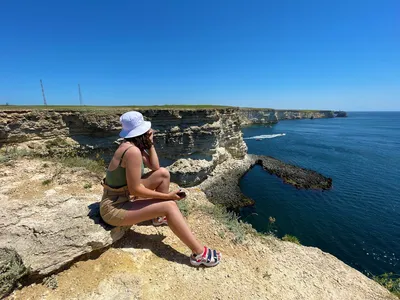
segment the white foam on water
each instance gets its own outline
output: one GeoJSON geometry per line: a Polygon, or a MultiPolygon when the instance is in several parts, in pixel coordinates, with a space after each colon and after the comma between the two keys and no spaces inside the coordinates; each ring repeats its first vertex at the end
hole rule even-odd
{"type": "Polygon", "coordinates": [[[255,136],[251,137],[243,138],[246,139],[270,139],[278,137],[285,136],[286,134],[287,133],[282,133],[280,134],[264,135],[255,136]]]}

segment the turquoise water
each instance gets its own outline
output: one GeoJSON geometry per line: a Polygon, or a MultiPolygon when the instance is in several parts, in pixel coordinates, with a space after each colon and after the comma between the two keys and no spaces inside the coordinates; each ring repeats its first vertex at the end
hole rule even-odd
{"type": "Polygon", "coordinates": [[[329,191],[311,191],[299,190],[283,183],[280,179],[265,172],[259,167],[254,168],[242,178],[240,185],[243,193],[257,201],[254,207],[241,209],[241,217],[260,231],[274,230],[277,236],[282,237],[285,233],[297,236],[303,245],[314,246],[334,255],[348,264],[367,274],[375,275],[387,272],[400,273],[400,112],[353,112],[347,118],[283,121],[271,127],[265,126],[251,126],[243,129],[244,137],[249,149],[249,153],[273,156],[286,162],[315,170],[333,179],[333,189],[329,191]],[[277,220],[272,227],[268,221],[270,215],[277,220]],[[260,141],[250,138],[261,135],[268,137],[260,141]]]}

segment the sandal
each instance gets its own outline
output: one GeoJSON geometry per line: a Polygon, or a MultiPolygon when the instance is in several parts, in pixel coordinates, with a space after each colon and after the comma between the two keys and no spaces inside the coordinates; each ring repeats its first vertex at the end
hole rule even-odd
{"type": "Polygon", "coordinates": [[[212,267],[217,265],[221,262],[222,255],[221,253],[216,251],[216,250],[209,249],[208,247],[204,246],[204,250],[202,254],[197,255],[193,253],[190,257],[190,261],[191,265],[196,266],[204,265],[208,267],[212,267]]]}
{"type": "Polygon", "coordinates": [[[168,222],[166,216],[162,216],[164,217],[158,217],[154,219],[152,219],[152,222],[154,226],[168,225],[168,222]]]}

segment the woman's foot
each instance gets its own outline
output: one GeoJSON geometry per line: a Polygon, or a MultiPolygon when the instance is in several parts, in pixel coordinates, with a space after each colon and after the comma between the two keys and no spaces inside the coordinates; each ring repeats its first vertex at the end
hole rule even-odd
{"type": "Polygon", "coordinates": [[[221,253],[216,251],[216,250],[209,249],[208,247],[204,246],[204,250],[202,254],[197,254],[199,255],[193,254],[191,255],[190,260],[191,265],[196,266],[204,265],[208,267],[212,267],[217,265],[221,262],[222,255],[221,253]]]}
{"type": "Polygon", "coordinates": [[[153,225],[155,226],[168,225],[167,219],[164,215],[163,217],[158,217],[152,220],[153,225]]]}

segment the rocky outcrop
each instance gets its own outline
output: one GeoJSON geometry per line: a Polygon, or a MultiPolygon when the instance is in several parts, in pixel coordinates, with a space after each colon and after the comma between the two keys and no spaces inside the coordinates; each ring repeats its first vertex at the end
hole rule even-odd
{"type": "Polygon", "coordinates": [[[255,165],[259,165],[270,174],[275,175],[282,179],[285,183],[290,184],[294,186],[299,189],[317,189],[326,190],[331,189],[332,185],[332,179],[324,176],[320,174],[315,171],[288,164],[284,162],[269,156],[255,155],[248,155],[250,159],[253,163],[252,167],[255,165]]]}
{"type": "Polygon", "coordinates": [[[335,111],[334,113],[335,117],[347,117],[347,113],[344,111],[335,111]]]}
{"type": "MultiPolygon", "coordinates": [[[[127,110],[113,110],[68,111],[62,110],[7,110],[0,112],[0,148],[23,143],[29,149],[38,149],[45,155],[57,148],[67,146],[65,140],[70,139],[74,140],[66,142],[72,147],[83,149],[97,149],[106,152],[112,152],[116,146],[112,144],[118,137],[120,129],[119,116],[127,110]]],[[[233,108],[219,109],[156,109],[140,110],[147,119],[151,121],[155,131],[155,143],[160,157],[172,161],[182,158],[194,157],[211,159],[217,147],[224,147],[233,157],[240,158],[246,154],[247,148],[242,138],[238,109],[233,108]]]]}
{"type": "Polygon", "coordinates": [[[273,124],[278,122],[278,118],[276,114],[275,115],[276,111],[272,109],[257,109],[245,108],[241,108],[239,113],[242,125],[261,124],[273,124]]]}
{"type": "MultiPolygon", "coordinates": [[[[14,249],[22,259],[23,266],[30,270],[23,282],[37,280],[44,276],[56,272],[77,260],[92,254],[100,252],[122,237],[129,228],[109,226],[102,221],[99,212],[99,203],[102,193],[102,187],[100,183],[100,177],[82,167],[69,167],[56,162],[30,158],[20,158],[0,164],[0,248],[14,249]]],[[[18,260],[3,259],[4,255],[0,252],[0,282],[4,272],[8,274],[7,280],[10,286],[17,277],[21,269],[18,260]]]]}
{"type": "Polygon", "coordinates": [[[31,203],[24,201],[1,201],[0,224],[0,247],[14,248],[22,258],[24,265],[30,269],[30,277],[35,278],[50,274],[85,254],[107,247],[117,240],[122,237],[127,228],[117,227],[113,228],[101,222],[98,210],[98,203],[94,202],[93,198],[73,197],[64,198],[52,196],[41,199],[36,203],[31,203]]]}
{"type": "Polygon", "coordinates": [[[222,163],[228,159],[233,157],[224,148],[218,147],[211,161],[203,160],[184,159],[180,159],[171,165],[166,168],[170,171],[171,181],[176,183],[183,187],[190,187],[199,184],[207,178],[210,173],[214,170],[217,165],[222,163]]]}
{"type": "Polygon", "coordinates": [[[324,190],[332,188],[332,179],[324,176],[314,171],[288,164],[268,156],[254,155],[247,155],[244,159],[240,160],[232,159],[228,159],[223,163],[217,166],[204,182],[199,185],[206,194],[212,203],[221,205],[232,208],[237,208],[254,204],[253,200],[245,196],[241,191],[239,185],[239,181],[243,175],[256,165],[261,165],[266,172],[277,176],[282,179],[285,183],[292,185],[300,189],[320,189],[324,190]]]}
{"type": "Polygon", "coordinates": [[[247,197],[242,193],[238,184],[240,179],[251,167],[255,162],[247,155],[244,159],[240,160],[230,159],[219,165],[213,171],[206,180],[202,182],[199,186],[204,193],[206,194],[208,199],[214,204],[218,204],[230,208],[237,208],[254,204],[254,200],[247,197]]]}
{"type": "Polygon", "coordinates": [[[271,124],[276,123],[280,120],[305,119],[328,118],[332,118],[336,116],[333,111],[324,110],[320,111],[308,110],[278,110],[270,109],[248,108],[241,108],[239,112],[240,118],[243,125],[260,124],[271,124]]]}

